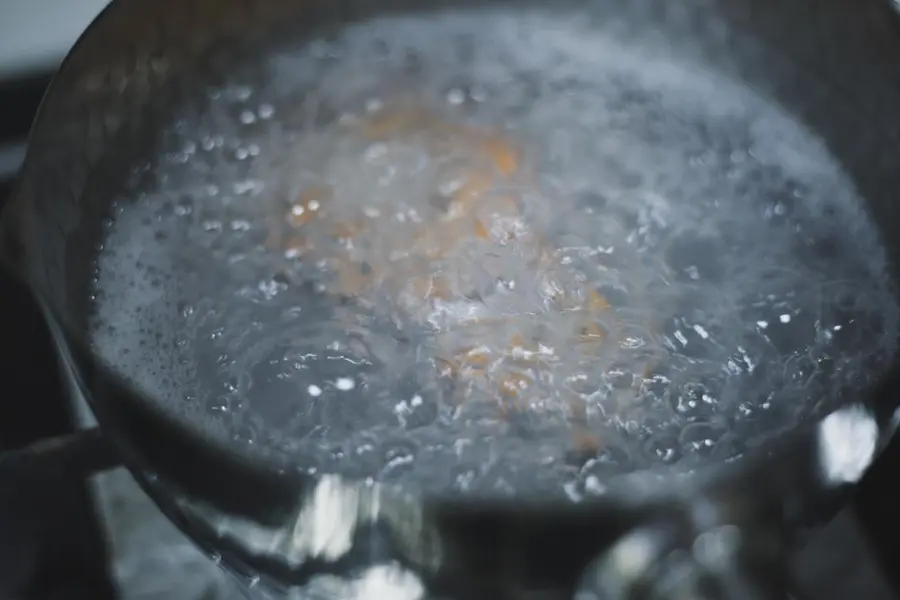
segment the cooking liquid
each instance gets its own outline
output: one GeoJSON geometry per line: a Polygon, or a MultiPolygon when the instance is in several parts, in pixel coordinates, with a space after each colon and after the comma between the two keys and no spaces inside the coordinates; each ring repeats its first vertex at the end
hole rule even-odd
{"type": "Polygon", "coordinates": [[[562,17],[459,13],[439,19],[387,19],[348,27],[340,35],[277,55],[264,64],[267,86],[250,86],[240,79],[210,91],[204,111],[186,111],[165,135],[162,159],[136,167],[98,256],[93,344],[111,364],[152,394],[229,439],[295,455],[298,467],[469,493],[564,492],[574,500],[600,489],[604,477],[638,468],[728,460],[871,383],[893,354],[897,319],[881,246],[852,186],[815,137],[756,94],[719,74],[692,67],[658,40],[625,44],[562,17]]]}

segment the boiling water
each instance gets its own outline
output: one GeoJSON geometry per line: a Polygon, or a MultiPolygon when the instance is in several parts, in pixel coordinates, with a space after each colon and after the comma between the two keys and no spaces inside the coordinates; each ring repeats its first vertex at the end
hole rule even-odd
{"type": "Polygon", "coordinates": [[[461,13],[437,19],[390,19],[361,24],[252,66],[253,77],[210,90],[204,110],[186,110],[164,135],[162,159],[137,167],[115,210],[98,263],[93,341],[107,361],[151,394],[233,441],[295,455],[298,467],[472,493],[561,491],[576,499],[611,474],[663,464],[726,460],[827,408],[872,381],[893,354],[897,322],[880,245],[851,184],[815,137],[742,85],[683,60],[661,41],[624,43],[561,17],[461,13]]]}

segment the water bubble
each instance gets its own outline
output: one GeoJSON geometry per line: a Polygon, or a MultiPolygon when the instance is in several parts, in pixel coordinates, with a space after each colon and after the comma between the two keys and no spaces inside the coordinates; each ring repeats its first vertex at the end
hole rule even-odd
{"type": "Polygon", "coordinates": [[[601,481],[612,475],[630,471],[634,462],[630,451],[620,440],[603,447],[596,457],[586,462],[580,471],[584,478],[592,476],[599,478],[601,481]]]}
{"type": "Polygon", "coordinates": [[[464,103],[466,99],[466,92],[461,88],[453,88],[447,92],[446,99],[449,105],[457,106],[464,103]]]}
{"type": "Polygon", "coordinates": [[[353,390],[356,386],[356,382],[351,378],[347,377],[343,377],[337,379],[334,384],[336,389],[340,391],[348,391],[353,390]]]}
{"type": "Polygon", "coordinates": [[[175,205],[173,211],[176,216],[187,216],[193,213],[193,198],[187,195],[182,195],[175,205]]]}
{"type": "Polygon", "coordinates": [[[416,448],[414,444],[406,442],[387,443],[383,449],[383,458],[384,466],[382,470],[382,474],[395,476],[400,472],[409,469],[416,459],[416,448]]]}
{"type": "Polygon", "coordinates": [[[680,436],[681,447],[685,448],[690,452],[700,455],[707,455],[712,454],[725,434],[724,427],[713,425],[709,423],[696,423],[686,426],[680,436]]]}
{"type": "Polygon", "coordinates": [[[652,433],[650,438],[645,445],[645,453],[655,462],[661,462],[665,464],[672,464],[678,461],[681,457],[683,444],[676,433],[663,430],[652,433]]]}
{"type": "Polygon", "coordinates": [[[271,300],[281,292],[287,289],[287,284],[274,278],[270,278],[259,282],[257,285],[258,290],[266,300],[271,300]]]}
{"type": "Polygon", "coordinates": [[[178,310],[183,318],[190,318],[194,314],[195,310],[194,305],[184,302],[180,302],[178,306],[178,310]]]}
{"type": "Polygon", "coordinates": [[[241,181],[235,182],[232,187],[233,192],[237,195],[242,195],[250,193],[254,194],[262,191],[263,185],[261,181],[253,179],[248,179],[241,181]]]}
{"type": "Polygon", "coordinates": [[[365,153],[365,159],[369,161],[373,161],[384,156],[387,152],[387,147],[385,144],[378,143],[370,145],[366,150],[365,153]]]}
{"type": "Polygon", "coordinates": [[[255,426],[248,423],[240,423],[234,430],[232,437],[233,440],[248,445],[253,445],[257,443],[259,439],[259,433],[255,426]]]}
{"type": "Polygon", "coordinates": [[[711,390],[704,384],[697,382],[691,382],[684,385],[679,393],[673,395],[674,409],[684,417],[690,420],[705,418],[714,412],[717,404],[717,401],[711,390]]]}
{"type": "Polygon", "coordinates": [[[467,465],[456,465],[450,470],[454,488],[460,491],[465,492],[469,491],[479,475],[479,472],[477,468],[467,465]]]}
{"type": "Polygon", "coordinates": [[[584,497],[579,485],[578,486],[578,482],[570,481],[572,482],[567,482],[563,485],[563,489],[566,496],[571,502],[580,502],[584,497]]]}
{"type": "Polygon", "coordinates": [[[206,407],[208,412],[214,414],[221,414],[229,412],[230,408],[230,404],[227,398],[220,396],[208,400],[206,407]]]}
{"type": "Polygon", "coordinates": [[[365,109],[367,113],[375,113],[381,110],[384,106],[383,101],[378,98],[371,98],[366,101],[365,105],[365,109]]]}
{"type": "Polygon", "coordinates": [[[602,484],[599,478],[594,475],[589,475],[585,478],[584,485],[584,489],[586,493],[592,496],[599,496],[605,494],[607,490],[606,486],[602,484]]]}
{"type": "Polygon", "coordinates": [[[275,114],[275,108],[270,104],[265,103],[260,105],[257,111],[257,114],[260,119],[265,120],[271,119],[275,114]]]}

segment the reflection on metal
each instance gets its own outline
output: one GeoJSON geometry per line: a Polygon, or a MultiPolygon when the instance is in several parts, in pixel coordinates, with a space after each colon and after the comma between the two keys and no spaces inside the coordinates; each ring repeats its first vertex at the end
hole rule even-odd
{"type": "Polygon", "coordinates": [[[888,432],[886,432],[887,436],[892,436],[897,430],[900,425],[900,407],[894,411],[889,424],[888,432]]]}
{"type": "Polygon", "coordinates": [[[360,490],[353,487],[345,486],[335,477],[323,477],[318,484],[298,515],[292,531],[283,533],[282,547],[286,549],[289,565],[304,560],[308,557],[319,557],[332,561],[337,560],[352,549],[353,536],[357,521],[371,516],[377,512],[377,496],[373,497],[370,505],[363,508],[361,501],[362,497],[360,490]]]}
{"type": "Polygon", "coordinates": [[[777,524],[770,522],[748,522],[741,525],[721,524],[704,529],[691,519],[690,510],[680,510],[655,526],[645,527],[625,536],[588,569],[580,587],[575,596],[575,600],[636,600],[640,598],[665,598],[766,600],[785,597],[786,577],[777,524]]]}
{"type": "Polygon", "coordinates": [[[22,164],[25,156],[26,145],[24,141],[0,146],[0,179],[6,180],[14,178],[22,164]]]}
{"type": "Polygon", "coordinates": [[[311,579],[307,585],[285,589],[275,589],[254,583],[238,576],[232,571],[227,571],[234,579],[240,589],[249,590],[248,596],[256,600],[422,600],[427,597],[424,583],[410,571],[395,563],[387,563],[373,566],[348,576],[320,575],[311,579]]]}
{"type": "MultiPolygon", "coordinates": [[[[594,597],[614,599],[629,598],[633,592],[632,588],[638,585],[647,577],[664,554],[667,542],[657,529],[642,529],[629,534],[611,548],[597,566],[593,577],[593,587],[589,583],[585,588],[595,587],[594,597]]],[[[582,595],[586,594],[588,590],[583,590],[582,595]]]]}
{"type": "Polygon", "coordinates": [[[365,494],[356,486],[347,486],[331,477],[324,477],[301,505],[298,514],[283,525],[265,526],[248,519],[219,513],[209,506],[193,507],[185,502],[184,508],[210,526],[219,538],[227,539],[243,548],[251,556],[275,557],[291,567],[299,567],[311,559],[323,559],[330,562],[337,561],[352,549],[354,534],[359,526],[370,521],[372,513],[377,513],[377,498],[373,495],[365,494]]]}
{"type": "Polygon", "coordinates": [[[748,460],[729,475],[635,474],[602,501],[581,509],[592,515],[590,523],[607,523],[595,530],[593,549],[585,547],[584,564],[591,563],[577,576],[580,566],[565,577],[547,566],[561,550],[548,547],[546,534],[566,525],[564,513],[547,509],[501,519],[502,524],[428,505],[419,496],[388,486],[355,482],[330,475],[317,479],[289,517],[267,526],[248,518],[222,512],[206,503],[183,499],[180,508],[198,528],[193,534],[213,548],[231,548],[223,556],[223,565],[232,568],[249,565],[256,592],[276,591],[275,597],[362,599],[417,600],[434,591],[489,593],[502,600],[540,589],[556,594],[547,597],[583,600],[633,600],[647,598],[785,599],[789,584],[785,560],[789,540],[787,534],[819,502],[838,501],[864,473],[875,456],[882,431],[872,413],[861,405],[837,410],[784,449],[781,472],[760,484],[771,473],[765,460],[748,460]],[[487,556],[496,554],[504,558],[495,562],[487,556]],[[485,569],[482,560],[496,565],[485,569]],[[379,544],[389,539],[386,551],[379,544]]]}
{"type": "Polygon", "coordinates": [[[292,517],[277,525],[267,526],[242,517],[220,513],[208,505],[199,505],[183,500],[181,508],[210,527],[217,537],[228,540],[253,556],[273,558],[292,568],[299,568],[312,559],[336,563],[352,551],[360,528],[377,524],[387,525],[398,545],[427,565],[435,565],[436,557],[433,546],[426,547],[418,543],[425,529],[420,518],[416,518],[415,506],[406,503],[383,486],[346,481],[337,476],[323,476],[302,502],[292,517]]]}
{"type": "Polygon", "coordinates": [[[826,482],[837,485],[857,482],[869,467],[875,455],[879,437],[879,428],[872,414],[863,406],[855,405],[838,410],[826,417],[819,426],[818,442],[820,466],[826,482]]]}
{"type": "Polygon", "coordinates": [[[723,525],[697,535],[692,547],[693,556],[697,563],[710,570],[725,570],[729,568],[729,558],[736,555],[742,543],[742,535],[740,529],[733,525],[723,525]]]}
{"type": "Polygon", "coordinates": [[[258,576],[250,577],[250,584],[263,595],[272,592],[277,597],[354,599],[417,600],[424,597],[425,585],[415,572],[400,564],[411,565],[427,574],[437,569],[441,558],[437,538],[425,522],[420,502],[384,486],[347,481],[337,476],[321,476],[290,517],[277,524],[265,525],[248,518],[225,513],[205,503],[195,502],[183,496],[179,499],[180,508],[193,524],[210,533],[219,542],[236,549],[241,561],[250,564],[262,559],[283,565],[296,572],[302,571],[314,562],[319,565],[334,565],[331,573],[310,573],[300,585],[285,587],[284,582],[263,580],[258,576]],[[378,528],[386,532],[392,546],[389,557],[371,549],[374,531],[378,528]]]}
{"type": "Polygon", "coordinates": [[[348,588],[348,600],[367,600],[371,599],[398,600],[418,600],[424,597],[424,587],[421,581],[411,573],[395,565],[386,565],[369,568],[348,588]]]}
{"type": "Polygon", "coordinates": [[[631,579],[640,575],[653,566],[658,535],[650,531],[638,531],[626,537],[610,551],[605,568],[616,571],[620,577],[631,579]]]}

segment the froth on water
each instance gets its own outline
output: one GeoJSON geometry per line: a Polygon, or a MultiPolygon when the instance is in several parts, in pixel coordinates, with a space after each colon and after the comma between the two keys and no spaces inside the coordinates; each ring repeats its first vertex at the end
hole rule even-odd
{"type": "Polygon", "coordinates": [[[100,253],[93,338],[97,349],[112,364],[158,399],[240,444],[252,444],[295,455],[299,468],[411,483],[432,489],[492,493],[542,490],[579,498],[611,474],[663,464],[725,460],[839,401],[842,394],[871,382],[894,352],[896,315],[878,239],[851,185],[815,138],[762,98],[720,74],[677,62],[677,52],[659,42],[628,47],[561,17],[462,13],[439,20],[393,19],[352,26],[333,39],[316,41],[267,59],[268,86],[235,82],[209,91],[208,111],[183,115],[165,136],[163,158],[134,169],[100,253]]]}

